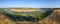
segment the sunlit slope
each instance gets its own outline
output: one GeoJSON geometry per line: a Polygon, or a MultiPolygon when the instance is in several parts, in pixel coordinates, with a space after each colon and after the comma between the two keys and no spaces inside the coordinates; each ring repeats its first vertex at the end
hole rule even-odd
{"type": "Polygon", "coordinates": [[[58,10],[53,10],[52,14],[51,14],[47,17],[39,21],[39,24],[60,24],[60,9],[56,9],[58,10]]]}

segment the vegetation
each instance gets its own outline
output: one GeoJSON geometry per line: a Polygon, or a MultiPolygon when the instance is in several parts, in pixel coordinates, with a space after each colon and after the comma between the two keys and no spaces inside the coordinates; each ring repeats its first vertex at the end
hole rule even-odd
{"type": "Polygon", "coordinates": [[[47,14],[50,14],[52,12],[48,12],[45,8],[45,10],[40,10],[42,11],[38,10],[40,11],[30,12],[28,12],[32,14],[30,14],[22,12],[17,13],[17,12],[10,11],[9,9],[5,10],[3,9],[5,15],[6,15],[13,20],[18,21],[16,20],[21,21],[27,20],[28,21],[35,21],[35,19],[39,20],[47,16],[47,14]]]}

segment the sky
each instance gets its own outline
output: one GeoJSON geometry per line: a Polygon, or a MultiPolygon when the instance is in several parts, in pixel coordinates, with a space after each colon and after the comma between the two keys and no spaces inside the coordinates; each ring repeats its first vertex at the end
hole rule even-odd
{"type": "Polygon", "coordinates": [[[27,7],[38,8],[60,8],[60,0],[0,0],[0,8],[4,8],[11,7],[27,7]]]}

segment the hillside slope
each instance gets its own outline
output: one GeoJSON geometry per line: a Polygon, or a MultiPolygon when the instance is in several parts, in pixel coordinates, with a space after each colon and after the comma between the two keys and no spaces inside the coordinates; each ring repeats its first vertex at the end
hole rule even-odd
{"type": "Polygon", "coordinates": [[[60,10],[54,10],[52,14],[45,18],[39,21],[39,24],[60,24],[60,10]]]}

